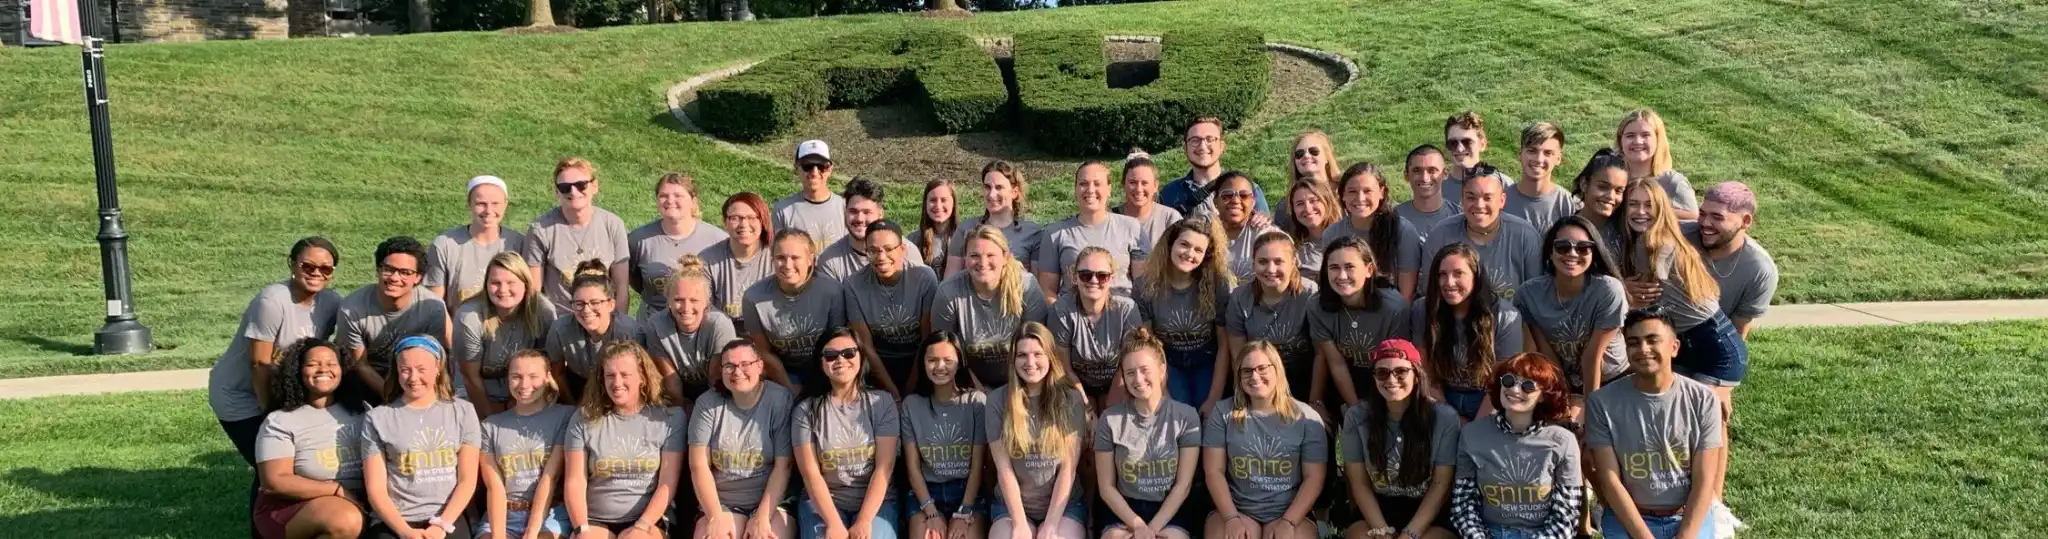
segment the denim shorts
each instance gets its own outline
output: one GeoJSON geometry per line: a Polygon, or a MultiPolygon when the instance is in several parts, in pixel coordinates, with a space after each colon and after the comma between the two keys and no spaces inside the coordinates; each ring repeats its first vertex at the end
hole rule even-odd
{"type": "MultiPolygon", "coordinates": [[[[1694,538],[1679,538],[1678,534],[1683,517],[1679,516],[1656,517],[1644,515],[1643,519],[1655,539],[1710,539],[1714,537],[1715,524],[1712,510],[1709,511],[1694,538]]],[[[1603,537],[1609,539],[1629,539],[1628,534],[1616,515],[1611,509],[1602,510],[1601,527],[1603,537]]]]}
{"type": "MultiPolygon", "coordinates": [[[[563,505],[558,504],[551,508],[543,522],[545,531],[559,537],[565,535],[570,526],[568,516],[563,505]]],[[[530,518],[527,511],[508,511],[506,517],[506,536],[511,537],[523,536],[530,518]]],[[[491,535],[492,528],[488,518],[479,518],[475,533],[479,537],[487,537],[491,535]]]]}
{"type": "Polygon", "coordinates": [[[1749,359],[1746,344],[1730,320],[1722,313],[1717,312],[1711,319],[1680,334],[1680,351],[1673,362],[1675,371],[1711,386],[1722,387],[1738,387],[1745,377],[1749,366],[1749,359]]]}
{"type": "MultiPolygon", "coordinates": [[[[1065,507],[1064,514],[1068,519],[1085,526],[1087,513],[1086,506],[1076,495],[1065,507]]],[[[995,522],[1009,517],[1007,503],[992,501],[989,505],[989,522],[995,522]]],[[[1043,524],[1044,519],[1030,519],[1033,525],[1043,524]]],[[[1082,489],[1074,488],[1077,494],[1082,489]]]]}
{"type": "MultiPolygon", "coordinates": [[[[1191,509],[1190,504],[1184,502],[1180,508],[1168,522],[1168,527],[1179,528],[1182,532],[1193,536],[1196,525],[1194,519],[1196,512],[1191,509]]],[[[1163,503],[1125,498],[1125,501],[1135,514],[1150,522],[1163,507],[1163,503]]],[[[1108,521],[1103,525],[1104,530],[1126,528],[1125,524],[1104,506],[1103,510],[1099,512],[1099,519],[1108,521]]]]}
{"type": "MultiPolygon", "coordinates": [[[[942,515],[950,517],[958,512],[960,505],[964,500],[966,485],[965,479],[936,483],[926,483],[927,491],[932,498],[934,508],[942,515]]],[[[922,506],[906,509],[905,518],[922,510],[922,506]]],[[[978,516],[983,513],[978,509],[970,508],[971,512],[978,516]]],[[[981,503],[986,503],[986,499],[982,499],[981,503]]]]}
{"type": "Polygon", "coordinates": [[[1446,404],[1453,408],[1461,417],[1466,422],[1473,420],[1487,398],[1489,394],[1484,390],[1468,390],[1449,387],[1445,387],[1443,391],[1446,404]]]}

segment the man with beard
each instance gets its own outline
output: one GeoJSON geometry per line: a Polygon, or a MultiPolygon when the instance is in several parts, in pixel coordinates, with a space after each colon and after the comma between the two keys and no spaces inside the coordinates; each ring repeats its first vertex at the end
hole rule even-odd
{"type": "MultiPolygon", "coordinates": [[[[1159,190],[1158,203],[1172,208],[1186,216],[1203,215],[1214,215],[1215,207],[1210,195],[1216,180],[1229,171],[1220,164],[1220,157],[1226,150],[1222,120],[1205,116],[1195,120],[1185,132],[1184,151],[1190,170],[1188,174],[1169,183],[1159,190]]],[[[1270,210],[1262,189],[1254,183],[1253,190],[1257,219],[1266,219],[1265,224],[1270,224],[1270,210]]]]}
{"type": "Polygon", "coordinates": [[[1747,233],[1753,224],[1757,207],[1755,194],[1743,183],[1730,181],[1715,185],[1706,194],[1697,223],[1684,226],[1686,235],[1702,253],[1721,290],[1720,305],[1746,341],[1754,320],[1764,315],[1772,300],[1779,281],[1778,268],[1768,252],[1747,233]]]}
{"type": "MultiPolygon", "coordinates": [[[[844,202],[844,228],[847,234],[833,242],[821,252],[816,263],[816,272],[840,282],[870,265],[869,244],[870,225],[885,218],[883,204],[884,188],[880,183],[864,178],[853,178],[840,196],[844,202]]],[[[914,266],[925,266],[921,250],[913,242],[903,245],[910,257],[905,261],[914,266]]]]}

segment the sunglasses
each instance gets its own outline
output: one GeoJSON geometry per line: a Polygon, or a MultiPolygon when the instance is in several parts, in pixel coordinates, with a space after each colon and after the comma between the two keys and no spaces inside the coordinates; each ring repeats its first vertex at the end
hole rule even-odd
{"type": "Polygon", "coordinates": [[[1593,241],[1580,241],[1559,239],[1552,242],[1551,248],[1554,253],[1561,255],[1577,254],[1582,256],[1591,254],[1594,250],[1596,245],[1593,241]]]}
{"type": "Polygon", "coordinates": [[[1468,147],[1473,147],[1476,143],[1476,139],[1472,138],[1460,138],[1456,139],[1446,139],[1446,146],[1451,148],[1468,147]]]}
{"type": "Polygon", "coordinates": [[[1393,368],[1376,368],[1373,373],[1375,378],[1380,381],[1387,381],[1399,377],[1406,377],[1414,373],[1414,369],[1410,367],[1395,367],[1393,368]]]}
{"type": "Polygon", "coordinates": [[[1309,147],[1294,150],[1293,155],[1294,158],[1299,159],[1312,156],[1321,156],[1321,151],[1319,147],[1309,147]]]}
{"type": "Polygon", "coordinates": [[[1114,273],[1107,271],[1076,270],[1075,276],[1079,281],[1100,283],[1109,281],[1114,273]]]}
{"type": "Polygon", "coordinates": [[[806,163],[798,165],[800,169],[806,172],[815,172],[824,171],[830,169],[832,165],[825,163],[806,163]]]}
{"type": "Polygon", "coordinates": [[[296,265],[299,272],[309,275],[326,277],[332,275],[335,269],[335,265],[319,265],[301,262],[296,265]]]}
{"type": "Polygon", "coordinates": [[[1533,380],[1522,378],[1512,374],[1502,374],[1498,379],[1498,383],[1502,389],[1517,388],[1523,393],[1537,393],[1539,385],[1533,380]]]}
{"type": "Polygon", "coordinates": [[[1225,199],[1245,199],[1253,197],[1253,192],[1249,190],[1237,189],[1225,190],[1217,192],[1216,196],[1225,199]]]}
{"type": "Polygon", "coordinates": [[[583,180],[585,181],[567,182],[556,182],[555,188],[559,194],[568,194],[574,191],[586,191],[589,186],[595,181],[593,180],[583,180]]]}
{"type": "Polygon", "coordinates": [[[843,349],[826,349],[821,351],[819,360],[828,362],[835,361],[852,360],[858,357],[860,353],[859,348],[845,348],[843,349]]]}

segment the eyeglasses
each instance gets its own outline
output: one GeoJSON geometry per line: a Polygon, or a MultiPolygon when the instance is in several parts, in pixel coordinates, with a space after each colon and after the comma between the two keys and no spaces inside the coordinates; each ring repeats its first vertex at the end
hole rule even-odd
{"type": "Polygon", "coordinates": [[[1476,143],[1476,139],[1472,138],[1459,138],[1455,139],[1446,139],[1446,146],[1450,148],[1469,147],[1473,147],[1476,143]]]}
{"type": "Polygon", "coordinates": [[[826,163],[804,163],[799,165],[800,169],[806,172],[818,172],[830,169],[833,165],[826,163]]]}
{"type": "Polygon", "coordinates": [[[868,251],[870,256],[879,256],[885,254],[896,252],[902,245],[901,243],[886,246],[876,243],[870,243],[868,251]]]}
{"type": "Polygon", "coordinates": [[[1230,199],[1247,199],[1253,197],[1253,192],[1249,190],[1239,189],[1232,189],[1228,190],[1223,190],[1216,193],[1217,198],[1230,199]]]}
{"type": "Polygon", "coordinates": [[[745,370],[759,365],[764,362],[760,360],[754,360],[754,361],[726,363],[721,366],[726,372],[733,372],[745,370]]]}
{"type": "Polygon", "coordinates": [[[1524,393],[1536,393],[1539,387],[1537,383],[1533,380],[1522,378],[1512,374],[1502,374],[1498,379],[1498,383],[1502,389],[1509,389],[1514,388],[1519,390],[1524,393]]]}
{"type": "Polygon", "coordinates": [[[567,195],[573,191],[586,191],[591,184],[594,183],[594,180],[583,180],[585,181],[567,182],[556,182],[555,187],[558,193],[567,195]]]}
{"type": "Polygon", "coordinates": [[[1376,368],[1373,373],[1375,378],[1380,381],[1387,381],[1397,377],[1404,378],[1414,373],[1414,369],[1410,367],[1395,367],[1393,368],[1376,368]]]}
{"type": "MultiPolygon", "coordinates": [[[[420,274],[416,269],[404,268],[399,268],[387,265],[380,265],[377,271],[380,276],[385,277],[401,277],[408,278],[416,276],[420,274]]],[[[331,272],[331,265],[328,270],[331,272]]]]}
{"type": "Polygon", "coordinates": [[[613,299],[607,298],[596,300],[581,300],[571,301],[568,305],[574,310],[583,310],[600,308],[610,303],[613,299]]]}
{"type": "Polygon", "coordinates": [[[1267,375],[1271,373],[1275,370],[1275,365],[1269,363],[1252,367],[1239,368],[1238,373],[1241,378],[1246,377],[1250,377],[1256,375],[1267,375]]]}
{"type": "Polygon", "coordinates": [[[846,348],[842,349],[826,349],[821,351],[819,359],[826,362],[852,360],[858,357],[860,353],[859,348],[846,348]]]}
{"type": "Polygon", "coordinates": [[[1219,143],[1223,140],[1219,137],[1213,136],[1198,136],[1194,137],[1186,137],[1186,143],[1190,145],[1199,144],[1214,144],[1219,143]]]}
{"type": "Polygon", "coordinates": [[[1075,275],[1078,280],[1086,282],[1094,282],[1099,283],[1109,281],[1113,274],[1112,272],[1104,271],[1076,270],[1075,275]]]}
{"type": "Polygon", "coordinates": [[[299,272],[315,276],[331,276],[335,269],[335,265],[319,265],[301,262],[296,265],[299,272]]]}
{"type": "Polygon", "coordinates": [[[1579,241],[1560,239],[1552,242],[1551,248],[1554,253],[1561,255],[1577,254],[1582,256],[1590,254],[1594,251],[1596,244],[1591,241],[1579,241]]]}
{"type": "Polygon", "coordinates": [[[1297,159],[1312,156],[1320,156],[1321,152],[1320,147],[1312,147],[1296,149],[1293,153],[1293,157],[1297,159]]]}

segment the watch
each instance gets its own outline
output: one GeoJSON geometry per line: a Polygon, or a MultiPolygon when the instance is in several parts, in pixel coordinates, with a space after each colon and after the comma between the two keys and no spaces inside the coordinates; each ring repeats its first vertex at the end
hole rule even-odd
{"type": "Polygon", "coordinates": [[[456,526],[452,523],[446,521],[438,516],[434,516],[428,522],[428,524],[442,529],[444,533],[453,534],[456,530],[456,526]]]}

